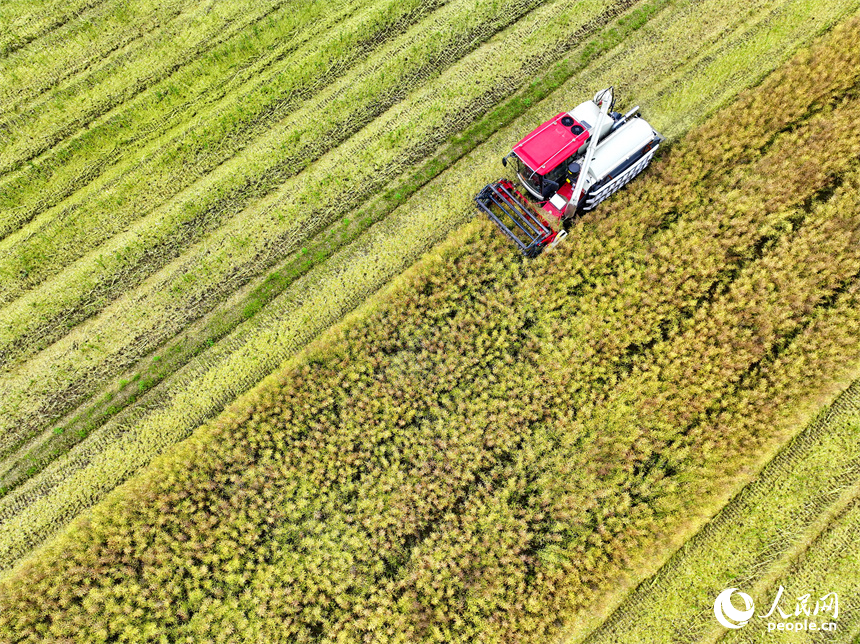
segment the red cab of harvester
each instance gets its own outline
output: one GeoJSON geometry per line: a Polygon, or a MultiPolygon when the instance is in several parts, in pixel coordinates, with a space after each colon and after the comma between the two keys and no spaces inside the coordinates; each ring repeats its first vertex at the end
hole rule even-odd
{"type": "Polygon", "coordinates": [[[571,220],[577,215],[591,210],[645,169],[663,138],[638,115],[638,106],[624,115],[611,111],[613,101],[612,87],[597,93],[593,101],[586,101],[569,112],[560,113],[539,126],[518,142],[502,161],[507,167],[509,159],[516,164],[516,176],[525,192],[516,191],[512,180],[502,179],[486,186],[475,198],[478,209],[488,215],[527,257],[536,257],[544,248],[556,245],[566,234],[561,223],[571,220]]]}

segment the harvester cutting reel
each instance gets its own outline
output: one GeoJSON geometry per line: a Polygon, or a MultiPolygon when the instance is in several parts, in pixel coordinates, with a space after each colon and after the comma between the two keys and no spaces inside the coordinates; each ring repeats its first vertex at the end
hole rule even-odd
{"type": "Polygon", "coordinates": [[[564,229],[553,230],[545,219],[531,208],[528,199],[515,188],[512,182],[506,179],[501,179],[484,187],[475,199],[477,206],[499,227],[502,232],[512,240],[526,257],[537,257],[545,248],[553,247],[568,234],[564,229]]]}
{"type": "Polygon", "coordinates": [[[541,125],[517,143],[501,161],[507,167],[509,158],[516,166],[516,177],[524,192],[515,189],[513,180],[501,179],[484,187],[475,198],[478,210],[486,214],[526,257],[536,257],[542,250],[555,247],[567,235],[566,226],[582,213],[590,211],[625,185],[646,168],[663,139],[638,113],[638,105],[623,115],[611,111],[614,101],[612,87],[597,92],[592,101],[586,101],[569,112],[559,114],[541,125]]]}

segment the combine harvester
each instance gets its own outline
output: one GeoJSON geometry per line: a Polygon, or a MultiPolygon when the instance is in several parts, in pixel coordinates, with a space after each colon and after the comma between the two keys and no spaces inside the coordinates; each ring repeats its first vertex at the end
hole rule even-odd
{"type": "Polygon", "coordinates": [[[509,158],[516,163],[516,174],[528,197],[517,190],[511,180],[502,179],[483,188],[475,199],[478,209],[487,214],[527,257],[536,257],[545,247],[553,247],[567,235],[563,226],[580,214],[591,210],[643,171],[650,162],[663,137],[638,115],[638,105],[623,115],[611,111],[614,103],[612,87],[597,93],[592,101],[586,101],[567,113],[561,113],[541,125],[521,140],[501,162],[507,167],[509,158]]]}

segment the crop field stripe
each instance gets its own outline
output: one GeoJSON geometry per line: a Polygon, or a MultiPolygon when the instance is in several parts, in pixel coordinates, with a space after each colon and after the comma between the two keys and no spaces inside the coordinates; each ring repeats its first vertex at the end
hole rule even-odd
{"type": "Polygon", "coordinates": [[[43,94],[56,89],[66,81],[97,69],[101,61],[116,53],[127,58],[134,50],[147,45],[138,41],[149,38],[153,30],[167,27],[183,13],[183,3],[176,3],[168,7],[152,6],[132,19],[127,5],[119,7],[119,16],[108,6],[97,12],[90,12],[86,20],[75,23],[48,38],[36,49],[31,48],[6,60],[0,60],[0,69],[5,72],[0,78],[0,114],[7,113],[6,118],[0,118],[0,131],[7,130],[6,137],[10,138],[8,124],[18,122],[21,114],[27,112],[34,101],[39,101],[44,106],[43,94]]]}
{"type": "MultiPolygon", "coordinates": [[[[264,116],[263,123],[248,123],[255,129],[245,134],[271,140],[275,137],[269,130],[272,126],[280,138],[269,143],[267,150],[278,149],[281,157],[286,157],[287,168],[261,166],[261,159],[249,158],[248,148],[256,145],[243,140],[234,131],[228,139],[229,150],[198,171],[189,173],[181,158],[174,162],[170,150],[180,147],[181,140],[158,146],[160,151],[154,159],[171,162],[169,168],[145,162],[131,174],[123,174],[121,166],[114,173],[122,180],[107,193],[96,185],[89,192],[92,198],[85,209],[67,206],[60,213],[49,212],[44,215],[44,227],[38,221],[0,243],[0,272],[8,276],[1,293],[4,302],[39,284],[43,277],[51,276],[87,251],[152,211],[153,207],[171,199],[179,189],[197,179],[198,183],[192,187],[198,192],[217,180],[222,202],[235,202],[229,212],[235,213],[250,201],[260,198],[279,183],[346,138],[363,124],[392,104],[398,96],[384,98],[370,94],[351,107],[355,122],[345,121],[342,115],[335,112],[336,105],[317,107],[329,109],[326,113],[316,114],[312,105],[299,106],[299,111],[290,113],[288,104],[279,106],[277,111],[286,113],[287,123],[270,122],[277,114],[264,116]],[[322,139],[310,150],[294,145],[294,149],[279,149],[305,137],[310,141],[322,139]],[[229,159],[232,164],[230,173],[220,167],[215,178],[203,174],[229,159]],[[291,131],[287,124],[295,122],[300,116],[311,119],[300,131],[291,131]],[[180,181],[169,181],[173,172],[186,176],[180,181]],[[260,177],[247,168],[272,175],[260,177]],[[229,176],[238,169],[238,179],[229,176]],[[139,199],[129,199],[130,194],[139,199]]],[[[207,146],[220,147],[217,127],[223,116],[210,129],[207,146]]],[[[360,65],[372,71],[386,62],[384,57],[377,55],[360,65]]],[[[415,28],[420,32],[423,28],[422,42],[427,40],[432,21],[428,17],[415,28]]],[[[331,60],[326,56],[319,59],[321,73],[331,68],[331,60]]],[[[402,80],[416,82],[421,78],[410,77],[408,68],[402,72],[402,80]]],[[[384,90],[396,86],[396,75],[385,82],[384,90]]],[[[335,86],[342,92],[349,82],[344,80],[335,86]]],[[[452,61],[438,60],[439,69],[452,61]]],[[[195,212],[203,207],[192,204],[189,208],[195,212]]],[[[400,36],[393,42],[408,43],[400,36]]],[[[202,234],[191,226],[190,234],[202,234]]],[[[427,75],[435,70],[426,69],[422,72],[427,75]]],[[[462,6],[458,1],[452,7],[462,6]]],[[[180,245],[189,243],[186,238],[180,245]]],[[[235,109],[244,110],[240,104],[235,109]]]]}
{"type": "MultiPolygon", "coordinates": [[[[50,36],[36,48],[23,51],[0,63],[0,69],[7,71],[0,86],[0,134],[5,144],[3,152],[7,152],[19,137],[16,131],[26,124],[27,118],[52,109],[61,109],[76,87],[85,94],[107,70],[134,59],[147,40],[159,38],[153,32],[163,26],[169,34],[174,21],[187,14],[188,4],[182,2],[170,7],[160,6],[157,0],[152,5],[131,7],[120,3],[100,7],[88,13],[86,20],[76,21],[50,36]]],[[[9,169],[4,169],[0,176],[4,176],[9,169]]]]}
{"type": "MultiPolygon", "coordinates": [[[[860,579],[857,574],[860,564],[860,550],[856,547],[860,539],[860,497],[855,497],[826,527],[817,537],[806,544],[804,550],[785,572],[759,590],[758,597],[774,598],[782,585],[786,591],[780,606],[792,615],[784,621],[778,613],[771,618],[775,621],[803,622],[805,618],[810,621],[833,621],[837,627],[835,633],[807,631],[801,634],[767,630],[767,619],[753,619],[741,632],[721,630],[704,641],[727,643],[755,641],[755,637],[776,642],[811,642],[855,641],[860,633],[860,579]],[[832,591],[838,594],[838,617],[832,620],[832,612],[808,617],[801,613],[799,617],[794,615],[799,596],[809,593],[811,602],[832,591]]],[[[806,606],[812,612],[815,604],[806,606]]]]}
{"type": "MultiPolygon", "coordinates": [[[[5,186],[11,194],[7,196],[8,218],[0,224],[0,237],[5,238],[51,207],[60,205],[65,198],[87,186],[87,193],[70,203],[63,204],[54,212],[48,212],[26,229],[19,232],[21,239],[57,234],[72,211],[80,218],[88,200],[100,199],[89,207],[131,210],[140,216],[222,162],[246,144],[246,138],[259,133],[339,75],[385,40],[386,33],[371,32],[363,41],[353,42],[343,55],[331,51],[333,58],[319,45],[338,45],[333,38],[309,39],[313,26],[325,27],[325,22],[315,21],[315,25],[307,25],[295,47],[286,39],[277,49],[286,49],[261,70],[253,68],[240,73],[241,82],[234,82],[235,74],[227,78],[225,92],[217,92],[205,107],[198,108],[196,121],[187,119],[187,111],[194,108],[193,96],[184,97],[198,81],[194,65],[180,70],[118,108],[117,113],[103,116],[95,126],[54,151],[54,155],[38,161],[39,166],[26,167],[6,179],[5,186]],[[76,162],[100,150],[102,156],[84,168],[82,175],[74,175],[58,192],[45,197],[42,192],[59,180],[57,158],[76,162]],[[298,85],[278,76],[282,71],[300,63],[306,73],[298,85]],[[126,163],[115,170],[111,176],[91,187],[86,184],[101,175],[105,165],[115,165],[123,155],[126,163]],[[119,181],[123,182],[123,200],[108,202],[99,192],[114,188],[119,181]],[[123,149],[139,137],[150,138],[161,136],[141,149],[123,149]],[[148,189],[149,201],[130,201],[127,195],[141,192],[141,181],[148,189]],[[153,174],[170,176],[170,184],[162,180],[153,191],[152,181],[140,180],[153,174]],[[285,97],[274,95],[277,83],[290,85],[285,97]],[[308,74],[308,56],[318,62],[318,73],[308,74]],[[17,194],[36,203],[29,207],[13,200],[17,194]],[[210,149],[214,159],[197,158],[210,149]],[[141,123],[143,128],[137,136],[133,131],[136,123],[141,123]],[[256,103],[250,108],[248,102],[256,96],[256,103]],[[118,137],[124,142],[122,147],[115,144],[118,137]],[[249,109],[261,110],[261,114],[249,113],[249,109]],[[178,94],[177,104],[170,102],[178,94]],[[168,109],[160,119],[161,109],[168,109]]],[[[359,29],[367,27],[363,21],[354,19],[337,24],[339,36],[352,35],[352,40],[361,36],[359,29]]],[[[392,25],[392,34],[436,5],[424,2],[417,11],[403,11],[405,18],[392,25]]],[[[196,62],[218,66],[218,47],[196,62]]],[[[0,242],[0,256],[8,257],[10,241],[0,242]]],[[[207,96],[213,86],[205,86],[198,89],[207,96]]],[[[282,10],[289,20],[290,6],[282,10]]],[[[223,82],[214,83],[216,90],[223,82]]]]}
{"type": "MultiPolygon", "coordinates": [[[[158,360],[147,361],[136,368],[137,374],[124,380],[129,381],[74,412],[71,417],[58,421],[59,429],[45,431],[22,450],[27,456],[14,455],[0,463],[0,488],[8,491],[41,470],[57,455],[63,453],[127,406],[135,404],[145,392],[232,331],[236,326],[268,304],[314,266],[329,259],[342,246],[356,239],[363,231],[389,213],[417,190],[486,139],[489,134],[523,112],[528,102],[544,96],[594,57],[590,52],[579,61],[555,69],[543,80],[532,85],[521,95],[517,95],[458,135],[444,148],[410,176],[400,179],[382,195],[376,197],[350,216],[351,221],[318,237],[309,246],[308,251],[288,260],[253,288],[242,288],[239,301],[233,296],[226,310],[218,309],[158,349],[158,360]]],[[[609,40],[606,33],[600,34],[599,41],[604,50],[620,41],[631,31],[641,28],[643,23],[666,4],[662,2],[640,6],[613,26],[614,41],[609,40]]],[[[206,417],[195,414],[184,419],[182,427],[201,423],[230,398],[219,399],[206,406],[206,417]]],[[[311,338],[327,318],[333,323],[337,317],[315,318],[313,327],[306,325],[290,334],[311,338]]],[[[102,439],[98,447],[90,440],[86,448],[87,455],[101,450],[102,439]]],[[[63,467],[66,472],[74,464],[67,460],[63,467]]],[[[147,397],[147,408],[153,408],[153,398],[147,397]]],[[[271,322],[273,318],[266,311],[263,317],[271,322]]],[[[287,314],[281,311],[276,318],[282,320],[287,314]]],[[[123,415],[123,424],[128,425],[129,416],[123,415]]],[[[157,398],[164,400],[164,391],[159,391],[157,398]]],[[[304,346],[304,341],[298,340],[293,346],[304,346]]],[[[57,481],[57,472],[53,470],[52,480],[57,481]]],[[[80,452],[74,460],[80,462],[80,452]]],[[[447,229],[439,228],[439,235],[447,229]]],[[[414,252],[408,256],[418,258],[414,252]]],[[[44,479],[40,489],[45,489],[44,479]]]]}
{"type": "Polygon", "coordinates": [[[195,389],[196,389],[196,388],[195,387],[195,389]]]}
{"type": "Polygon", "coordinates": [[[777,562],[799,542],[799,537],[838,500],[844,489],[860,478],[859,428],[860,416],[860,380],[856,380],[782,449],[749,484],[744,487],[651,577],[645,580],[621,602],[611,616],[590,634],[581,633],[565,640],[570,643],[632,642],[669,638],[680,643],[699,641],[714,625],[712,610],[708,603],[727,583],[745,589],[777,562]]]}
{"type": "MultiPolygon", "coordinates": [[[[204,21],[193,30],[195,37],[189,42],[181,36],[186,32],[175,21],[169,24],[173,29],[155,30],[151,39],[165,41],[161,47],[141,47],[141,55],[136,57],[129,51],[132,61],[126,60],[125,52],[121,49],[97,66],[94,79],[86,78],[77,82],[73,79],[57,90],[58,100],[54,101],[52,96],[45,96],[1,127],[15,136],[0,155],[0,176],[19,168],[165,78],[207,51],[210,46],[216,46],[231,35],[238,33],[274,10],[286,0],[269,1],[250,13],[233,0],[227,0],[216,5],[226,13],[223,22],[218,15],[209,19],[213,24],[207,29],[204,21]],[[232,6],[235,16],[225,10],[232,6]]],[[[206,16],[202,5],[196,4],[190,19],[199,14],[206,16]]]]}
{"type": "MultiPolygon", "coordinates": [[[[51,13],[47,11],[40,15],[35,13],[28,14],[26,10],[32,10],[33,4],[27,0],[18,0],[18,2],[5,2],[0,15],[0,58],[4,58],[36,41],[55,30],[82,16],[87,11],[104,3],[108,0],[86,0],[55,2],[53,9],[60,8],[65,11],[51,13]],[[24,5],[25,11],[18,10],[17,4],[24,5]]],[[[43,3],[42,7],[48,10],[48,3],[43,3]]]]}
{"type": "MultiPolygon", "coordinates": [[[[43,352],[18,368],[6,383],[23,382],[24,373],[50,359],[53,381],[43,381],[46,388],[65,391],[56,400],[67,406],[81,390],[79,382],[71,388],[57,386],[71,374],[91,378],[97,374],[77,361],[68,368],[55,360],[63,353],[71,358],[64,345],[77,354],[80,349],[101,364],[119,370],[216,305],[230,291],[242,285],[286,253],[300,248],[302,242],[348,209],[359,204],[392,177],[420,159],[518,83],[530,77],[531,68],[500,69],[500,56],[506,51],[517,65],[525,44],[544,53],[546,49],[536,33],[524,41],[518,37],[523,30],[537,25],[557,24],[564,42],[577,33],[559,22],[567,3],[547,6],[493,40],[492,48],[479,48],[413,94],[313,166],[314,172],[286,182],[273,193],[222,227],[142,285],[139,293],[126,293],[99,316],[78,327],[47,354],[43,352]],[[116,312],[132,325],[122,322],[122,337],[110,335],[98,349],[91,344],[74,348],[75,335],[100,327],[118,330],[116,312]],[[488,90],[461,73],[477,64],[498,76],[488,90]],[[171,315],[172,322],[154,325],[154,311],[166,306],[178,313],[185,306],[187,313],[171,315]],[[434,113],[440,90],[451,95],[443,111],[434,113]],[[416,125],[407,128],[392,125],[409,119],[416,125]],[[515,39],[521,43],[519,53],[507,46],[515,39]],[[348,158],[352,176],[344,176],[344,163],[348,158]],[[404,138],[393,146],[388,143],[394,135],[404,138]],[[197,292],[201,287],[208,293],[201,300],[197,292]],[[117,365],[116,356],[126,363],[117,365]]],[[[110,262],[121,267],[126,259],[118,249],[119,258],[104,248],[73,267],[83,281],[111,279],[110,262]]],[[[115,248],[127,250],[126,244],[133,243],[137,252],[153,253],[152,232],[136,226],[110,241],[115,248]]],[[[43,316],[47,306],[38,289],[2,311],[4,319],[12,309],[23,313],[22,303],[39,300],[43,316]]],[[[589,14],[588,7],[579,3],[566,18],[572,21],[589,14]]],[[[32,408],[39,396],[28,384],[25,404],[32,408]]],[[[25,427],[19,425],[17,435],[5,434],[3,453],[25,427]]],[[[56,280],[55,287],[67,291],[72,289],[72,282],[56,280]]],[[[226,164],[217,171],[232,178],[234,167],[226,164]]],[[[257,147],[245,148],[250,158],[258,160],[257,147]]],[[[10,410],[18,403],[13,393],[5,402],[10,410]]],[[[537,67],[540,59],[530,58],[528,65],[537,67]]],[[[10,426],[13,418],[6,416],[1,424],[10,426]]],[[[38,412],[39,422],[46,421],[44,412],[38,412]]],[[[86,297],[93,297],[92,288],[86,288],[86,297]]],[[[175,216],[189,216],[183,208],[175,216]]],[[[181,222],[169,222],[183,231],[181,222]]],[[[12,414],[20,419],[21,408],[12,414]]],[[[25,318],[33,320],[32,309],[25,318]]]]}
{"type": "Polygon", "coordinates": [[[283,7],[279,13],[268,17],[256,34],[253,45],[246,43],[247,36],[239,34],[149,89],[134,99],[123,104],[121,112],[99,119],[92,127],[42,155],[33,166],[27,166],[0,179],[0,194],[4,193],[2,205],[4,219],[0,219],[0,240],[50,207],[54,206],[101,175],[104,170],[137,150],[132,145],[165,133],[187,118],[187,112],[196,107],[202,121],[213,105],[232,92],[269,81],[273,66],[295,51],[306,46],[314,33],[314,27],[325,29],[347,18],[354,5],[340,4],[338,13],[326,11],[323,18],[307,11],[297,12],[295,5],[283,7]],[[117,122],[123,122],[123,146],[116,146],[117,122]],[[220,72],[228,66],[230,74],[220,72]]]}

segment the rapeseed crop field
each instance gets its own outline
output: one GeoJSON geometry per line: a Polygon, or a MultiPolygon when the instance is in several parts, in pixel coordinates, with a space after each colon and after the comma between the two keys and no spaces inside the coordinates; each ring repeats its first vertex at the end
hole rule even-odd
{"type": "Polygon", "coordinates": [[[856,540],[859,531],[856,384],[860,371],[860,3],[786,0],[737,4],[675,0],[494,0],[307,2],[16,2],[0,8],[0,627],[3,641],[314,642],[580,642],[851,641],[860,635],[856,540]],[[473,207],[473,194],[504,171],[498,160],[534,126],[610,85],[668,138],[647,173],[579,221],[559,248],[528,261],[473,207]],[[718,624],[714,599],[726,587],[755,595],[757,612],[778,592],[839,594],[838,631],[788,632],[756,617],[739,631],[718,624]]]}

